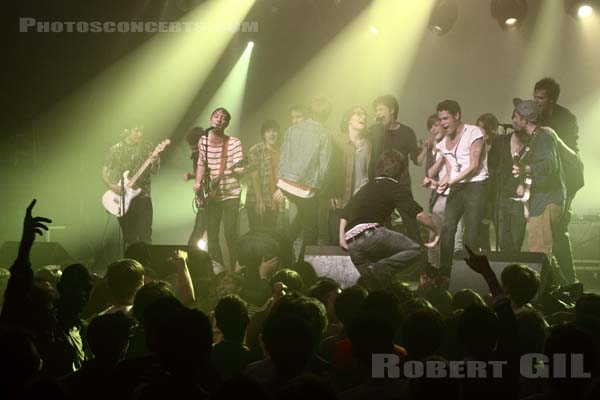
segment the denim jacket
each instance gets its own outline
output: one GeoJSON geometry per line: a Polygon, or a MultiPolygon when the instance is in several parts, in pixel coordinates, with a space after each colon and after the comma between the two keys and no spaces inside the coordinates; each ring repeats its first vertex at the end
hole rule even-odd
{"type": "Polygon", "coordinates": [[[311,119],[307,119],[299,124],[289,128],[281,147],[281,156],[279,172],[279,177],[288,181],[312,188],[319,189],[322,185],[327,172],[331,155],[331,140],[327,131],[320,123],[311,119]]]}

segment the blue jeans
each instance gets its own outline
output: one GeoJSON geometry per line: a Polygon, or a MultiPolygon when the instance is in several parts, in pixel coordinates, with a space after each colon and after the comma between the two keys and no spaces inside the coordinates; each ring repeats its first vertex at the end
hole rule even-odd
{"type": "Polygon", "coordinates": [[[361,234],[357,239],[351,239],[348,243],[348,248],[350,255],[352,261],[362,275],[366,268],[370,266],[374,271],[391,272],[398,272],[421,261],[425,261],[425,253],[418,243],[401,233],[389,230],[383,227],[379,227],[361,234]]]}
{"type": "Polygon", "coordinates": [[[440,248],[440,266],[443,268],[450,268],[453,263],[453,258],[455,247],[455,239],[458,223],[462,217],[465,226],[464,243],[473,249],[480,247],[479,227],[484,215],[485,207],[485,203],[487,200],[487,181],[481,182],[474,182],[455,184],[451,189],[447,199],[446,205],[444,222],[442,230],[440,248]]]}

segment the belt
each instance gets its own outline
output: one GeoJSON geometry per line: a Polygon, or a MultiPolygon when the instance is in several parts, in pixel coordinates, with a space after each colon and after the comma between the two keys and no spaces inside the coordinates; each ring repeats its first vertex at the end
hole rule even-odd
{"type": "Polygon", "coordinates": [[[375,230],[379,227],[372,227],[367,229],[348,239],[349,242],[353,242],[362,237],[366,237],[370,236],[375,233],[375,230]]]}

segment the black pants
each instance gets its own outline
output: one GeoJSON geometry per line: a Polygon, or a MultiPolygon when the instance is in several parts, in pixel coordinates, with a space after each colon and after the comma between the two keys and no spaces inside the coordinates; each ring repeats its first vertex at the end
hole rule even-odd
{"type": "Polygon", "coordinates": [[[276,230],[277,222],[278,210],[266,209],[261,216],[258,212],[256,208],[256,203],[247,203],[245,207],[247,212],[249,228],[250,231],[265,230],[276,230]]]}
{"type": "Polygon", "coordinates": [[[566,201],[564,214],[560,221],[554,234],[553,253],[560,268],[560,269],[568,284],[574,283],[576,280],[572,250],[568,227],[572,214],[571,203],[573,199],[571,198],[566,201]]]}
{"type": "Polygon", "coordinates": [[[305,247],[308,245],[316,245],[318,237],[318,221],[319,201],[317,197],[315,196],[311,198],[301,198],[285,191],[285,195],[297,208],[297,213],[290,226],[288,237],[291,242],[295,241],[302,232],[303,236],[303,242],[299,257],[301,261],[304,256],[305,247]]]}
{"type": "Polygon", "coordinates": [[[480,223],[483,217],[485,209],[485,204],[487,197],[487,181],[482,182],[473,182],[457,184],[452,187],[448,196],[446,205],[444,222],[441,235],[440,262],[441,267],[445,268],[449,268],[453,265],[454,245],[454,241],[458,224],[461,218],[464,218],[465,233],[464,236],[464,243],[468,245],[473,249],[478,248],[480,243],[479,232],[480,223]]]}
{"type": "Polygon", "coordinates": [[[231,265],[235,263],[237,258],[236,254],[238,235],[239,198],[234,198],[221,201],[210,202],[205,209],[208,241],[208,251],[213,260],[215,260],[223,264],[223,258],[220,243],[220,228],[221,220],[223,217],[224,229],[224,233],[230,261],[231,265]]]}
{"type": "Polygon", "coordinates": [[[123,238],[126,246],[138,242],[151,243],[152,235],[153,208],[151,198],[138,196],[131,201],[128,211],[123,217],[118,218],[119,224],[123,233],[123,238]]]}
{"type": "Polygon", "coordinates": [[[406,231],[406,235],[411,239],[420,245],[424,243],[421,236],[420,231],[419,225],[416,218],[416,215],[409,213],[404,210],[398,210],[399,213],[402,219],[402,223],[406,231]]]}
{"type": "Polygon", "coordinates": [[[525,219],[524,212],[524,204],[507,198],[502,198],[500,201],[498,213],[499,235],[499,240],[500,250],[508,252],[520,252],[522,247],[526,231],[527,220],[525,219]]]}
{"type": "Polygon", "coordinates": [[[339,246],[339,226],[341,218],[342,209],[332,209],[329,213],[328,218],[329,240],[329,244],[332,245],[339,246]]]}

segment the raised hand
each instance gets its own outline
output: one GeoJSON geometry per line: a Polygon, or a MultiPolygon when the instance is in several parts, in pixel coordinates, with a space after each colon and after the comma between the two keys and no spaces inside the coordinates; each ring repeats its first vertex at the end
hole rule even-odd
{"type": "Polygon", "coordinates": [[[179,249],[178,251],[177,249],[169,259],[169,261],[176,265],[181,266],[186,265],[188,257],[188,253],[184,250],[179,249]]]}
{"type": "Polygon", "coordinates": [[[475,254],[466,243],[464,246],[469,256],[464,259],[469,267],[474,271],[478,273],[483,274],[487,273],[491,271],[491,267],[488,260],[486,255],[481,255],[475,254]]]}
{"type": "Polygon", "coordinates": [[[48,231],[47,224],[52,222],[51,219],[43,217],[32,217],[32,211],[37,201],[34,198],[27,208],[23,224],[22,241],[21,239],[20,254],[24,251],[29,251],[35,239],[36,234],[42,236],[44,230],[48,231]]]}
{"type": "Polygon", "coordinates": [[[259,267],[259,274],[262,280],[263,279],[268,279],[269,276],[271,271],[277,267],[278,263],[278,259],[277,257],[273,257],[272,259],[265,261],[264,258],[263,258],[261,263],[259,267]]]}
{"type": "Polygon", "coordinates": [[[487,256],[483,255],[477,255],[471,250],[467,244],[463,245],[467,251],[469,256],[465,258],[467,265],[474,271],[482,275],[488,285],[488,286],[493,297],[500,296],[502,293],[502,289],[500,284],[488,261],[487,256]]]}

